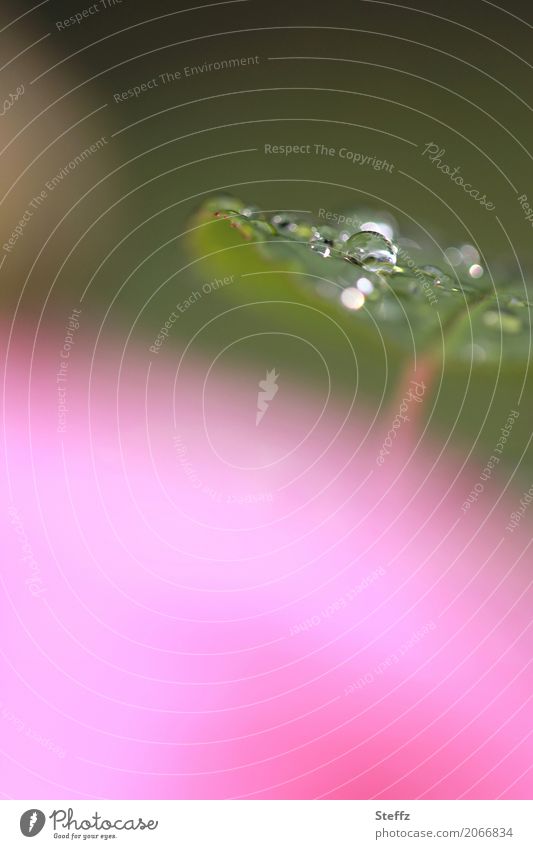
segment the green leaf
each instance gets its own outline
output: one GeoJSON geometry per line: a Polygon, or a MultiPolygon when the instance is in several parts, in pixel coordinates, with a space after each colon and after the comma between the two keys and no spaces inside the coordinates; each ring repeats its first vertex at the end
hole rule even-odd
{"type": "MultiPolygon", "coordinates": [[[[228,336],[245,326],[282,331],[275,341],[281,358],[298,372],[298,380],[316,390],[319,376],[310,372],[306,358],[283,350],[285,335],[299,334],[325,353],[331,375],[351,394],[355,392],[380,404],[387,395],[394,405],[399,385],[415,368],[418,374],[432,375],[432,388],[428,391],[425,404],[428,427],[439,434],[438,439],[461,438],[484,457],[489,456],[511,409],[522,412],[506,447],[505,460],[513,470],[517,462],[525,481],[533,465],[530,427],[533,392],[533,371],[530,367],[531,327],[531,297],[524,285],[504,277],[494,283],[481,268],[473,246],[452,249],[449,263],[446,256],[436,262],[430,247],[381,229],[381,234],[393,237],[394,265],[389,261],[390,243],[377,241],[373,246],[381,255],[364,264],[364,249],[372,246],[361,236],[349,243],[366,221],[391,222],[374,210],[347,211],[347,230],[297,215],[287,221],[288,213],[264,214],[233,197],[215,197],[203,205],[192,222],[188,246],[204,274],[203,262],[218,276],[235,275],[235,282],[216,293],[229,306],[246,306],[246,310],[223,314],[228,336]]],[[[257,358],[269,359],[272,351],[261,348],[261,339],[272,339],[258,332],[257,358]]],[[[219,313],[222,301],[212,305],[219,313]]]]}
{"type": "MultiPolygon", "coordinates": [[[[195,252],[212,257],[214,266],[220,270],[239,269],[239,274],[248,280],[247,296],[294,298],[316,305],[341,324],[352,339],[374,337],[392,354],[407,357],[429,351],[433,357],[443,352],[449,360],[490,363],[497,365],[527,361],[530,351],[531,315],[528,295],[523,286],[502,286],[496,291],[490,280],[467,277],[465,262],[459,271],[448,263],[444,268],[414,261],[412,243],[396,238],[390,241],[384,230],[370,230],[371,225],[344,230],[291,213],[264,214],[235,197],[218,197],[207,202],[197,216],[193,239],[195,252]]],[[[346,215],[347,220],[364,222],[363,213],[351,212],[346,215]]],[[[231,297],[239,296],[239,287],[232,287],[231,297]]],[[[424,256],[423,250],[416,246],[416,253],[424,256]]],[[[483,270],[472,264],[473,273],[483,270]]]]}

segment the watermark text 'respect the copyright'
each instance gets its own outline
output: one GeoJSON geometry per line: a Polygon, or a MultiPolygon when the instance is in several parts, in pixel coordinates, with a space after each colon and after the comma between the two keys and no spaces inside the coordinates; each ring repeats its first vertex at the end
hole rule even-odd
{"type": "Polygon", "coordinates": [[[71,313],[67,321],[63,343],[62,347],[59,353],[59,362],[56,374],[57,410],[57,433],[66,433],[66,421],[68,412],[67,393],[67,389],[69,374],[69,366],[72,349],[75,343],[75,336],[80,326],[81,309],[74,308],[71,313]]]}
{"type": "Polygon", "coordinates": [[[391,174],[395,166],[386,159],[381,159],[375,155],[362,153],[343,146],[339,148],[323,144],[312,143],[296,144],[278,144],[264,143],[264,153],[267,155],[274,155],[286,157],[297,155],[309,155],[329,157],[336,157],[349,161],[354,165],[370,167],[377,171],[385,171],[391,174]]]}

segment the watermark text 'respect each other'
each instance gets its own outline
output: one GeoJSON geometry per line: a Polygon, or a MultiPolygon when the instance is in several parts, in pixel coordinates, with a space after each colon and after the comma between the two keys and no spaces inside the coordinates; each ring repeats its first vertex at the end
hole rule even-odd
{"type": "Polygon", "coordinates": [[[513,409],[510,413],[504,426],[500,431],[500,436],[491,456],[488,460],[480,475],[479,479],[468,495],[461,508],[464,514],[470,509],[471,505],[476,503],[485,489],[485,484],[491,478],[496,467],[499,463],[506,444],[510,436],[515,423],[521,413],[513,409]]]}
{"type": "Polygon", "coordinates": [[[149,351],[154,354],[158,354],[168,337],[172,327],[178,320],[185,313],[206,295],[232,284],[235,279],[234,274],[223,278],[216,278],[203,284],[200,290],[193,290],[188,296],[177,303],[174,310],[170,314],[150,347],[149,351]]]}

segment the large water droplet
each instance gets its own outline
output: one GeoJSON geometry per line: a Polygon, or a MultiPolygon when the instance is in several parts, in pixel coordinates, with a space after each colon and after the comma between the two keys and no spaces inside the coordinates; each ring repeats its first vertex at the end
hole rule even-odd
{"type": "Polygon", "coordinates": [[[392,270],[395,266],[397,255],[397,247],[381,233],[369,230],[357,232],[349,238],[343,247],[343,257],[347,260],[360,265],[373,272],[392,270]]]}

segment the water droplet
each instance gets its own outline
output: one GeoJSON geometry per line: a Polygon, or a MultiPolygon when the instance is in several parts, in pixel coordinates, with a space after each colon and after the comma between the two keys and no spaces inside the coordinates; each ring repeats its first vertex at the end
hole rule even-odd
{"type": "Polygon", "coordinates": [[[284,213],[277,213],[271,218],[271,222],[276,231],[282,234],[294,224],[296,220],[294,216],[290,214],[284,213]]]}
{"type": "Polygon", "coordinates": [[[313,234],[309,242],[310,248],[324,257],[327,258],[331,256],[339,255],[339,251],[335,248],[337,236],[337,231],[330,227],[322,227],[313,234]]]}
{"type": "Polygon", "coordinates": [[[348,239],[344,246],[343,255],[346,260],[359,264],[371,271],[383,271],[392,270],[396,262],[397,254],[397,247],[381,233],[374,231],[368,230],[357,232],[348,239]]]}
{"type": "Polygon", "coordinates": [[[358,310],[362,308],[365,302],[365,296],[359,289],[352,287],[348,287],[342,291],[340,298],[343,305],[352,310],[358,310]]]}
{"type": "Polygon", "coordinates": [[[429,265],[420,266],[420,270],[424,275],[434,286],[443,288],[449,291],[460,291],[460,290],[455,281],[441,269],[435,266],[429,265]]]}
{"type": "Polygon", "coordinates": [[[389,224],[383,221],[379,222],[369,221],[362,224],[360,228],[361,231],[365,231],[376,232],[382,235],[390,241],[394,235],[393,227],[389,224]]]}
{"type": "Polygon", "coordinates": [[[470,266],[469,271],[469,275],[473,278],[477,279],[484,275],[484,270],[482,266],[476,263],[475,263],[470,266]]]}
{"type": "Polygon", "coordinates": [[[258,206],[253,206],[249,204],[243,207],[240,211],[241,215],[245,218],[247,218],[250,220],[257,219],[261,219],[262,217],[261,211],[258,206]]]}
{"type": "Polygon", "coordinates": [[[509,310],[504,310],[490,309],[483,316],[484,323],[490,328],[504,333],[515,334],[519,333],[522,329],[522,323],[519,317],[509,310]]]}
{"type": "Polygon", "coordinates": [[[275,231],[280,235],[288,239],[305,242],[309,241],[316,232],[316,228],[309,222],[298,218],[290,213],[277,213],[271,218],[271,223],[275,231]]]}
{"type": "Polygon", "coordinates": [[[217,209],[214,213],[215,217],[224,219],[238,216],[241,214],[237,210],[230,208],[217,209]]]}
{"type": "Polygon", "coordinates": [[[237,230],[245,239],[250,240],[260,237],[264,239],[270,237],[275,234],[274,228],[266,221],[260,218],[254,218],[232,209],[219,209],[213,214],[218,218],[227,219],[232,227],[237,230]]]}

